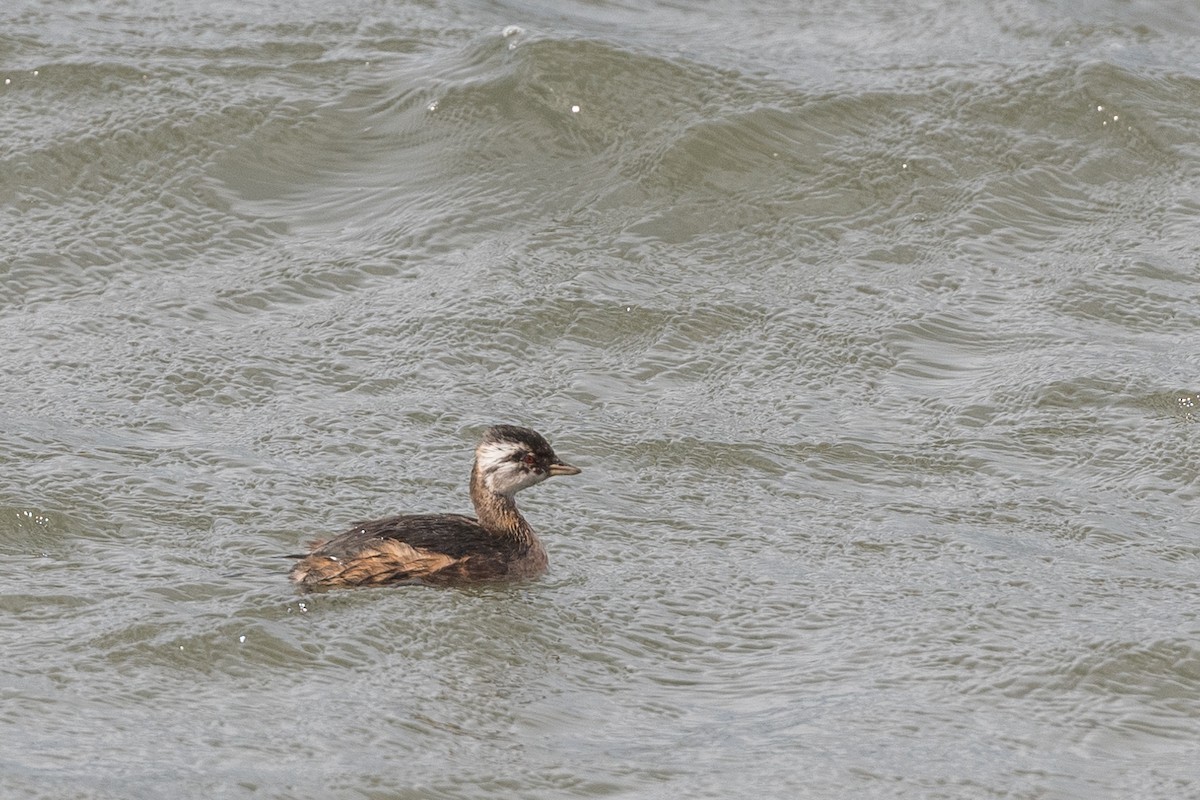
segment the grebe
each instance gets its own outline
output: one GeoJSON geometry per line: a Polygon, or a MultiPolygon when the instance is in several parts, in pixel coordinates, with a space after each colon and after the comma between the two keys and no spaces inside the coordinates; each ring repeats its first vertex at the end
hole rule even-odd
{"type": "Polygon", "coordinates": [[[407,581],[447,584],[536,577],[547,568],[547,554],[531,527],[518,510],[513,495],[552,476],[579,474],[581,470],[560,460],[544,437],[531,429],[508,425],[489,427],[477,448],[470,481],[470,494],[478,519],[456,514],[400,515],[360,523],[327,541],[313,543],[311,551],[300,559],[290,573],[291,580],[304,588],[374,586],[407,581]]]}

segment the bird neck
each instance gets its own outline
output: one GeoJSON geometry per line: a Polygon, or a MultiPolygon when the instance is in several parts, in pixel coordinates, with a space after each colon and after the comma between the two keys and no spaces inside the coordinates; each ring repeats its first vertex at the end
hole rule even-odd
{"type": "Polygon", "coordinates": [[[489,532],[503,538],[510,539],[534,548],[538,546],[537,538],[532,528],[519,511],[513,497],[495,492],[486,487],[481,472],[477,468],[472,471],[470,486],[470,493],[479,524],[489,532]]]}

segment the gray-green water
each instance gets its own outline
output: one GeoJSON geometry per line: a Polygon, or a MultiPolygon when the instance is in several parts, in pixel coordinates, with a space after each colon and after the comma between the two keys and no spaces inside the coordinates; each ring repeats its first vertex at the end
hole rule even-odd
{"type": "Polygon", "coordinates": [[[732,798],[1176,798],[1200,796],[1200,529],[1196,415],[1200,406],[1200,7],[1182,2],[795,3],[213,2],[14,2],[0,13],[0,788],[3,798],[732,798]],[[287,583],[285,554],[366,514],[467,510],[465,479],[477,434],[494,421],[534,425],[584,474],[521,495],[551,554],[551,573],[533,584],[458,591],[414,587],[300,596],[287,583]]]}

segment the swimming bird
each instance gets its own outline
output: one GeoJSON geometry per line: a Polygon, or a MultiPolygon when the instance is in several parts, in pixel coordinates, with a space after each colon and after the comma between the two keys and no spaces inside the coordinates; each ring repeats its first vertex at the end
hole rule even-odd
{"type": "Polygon", "coordinates": [[[532,429],[508,425],[490,426],[476,449],[469,487],[476,517],[453,514],[399,515],[359,523],[329,540],[314,542],[309,553],[300,558],[291,571],[290,580],[306,589],[354,586],[374,586],[406,582],[457,584],[536,577],[545,571],[549,559],[534,530],[518,510],[514,495],[551,477],[579,474],[581,470],[560,460],[546,439],[532,429]]]}

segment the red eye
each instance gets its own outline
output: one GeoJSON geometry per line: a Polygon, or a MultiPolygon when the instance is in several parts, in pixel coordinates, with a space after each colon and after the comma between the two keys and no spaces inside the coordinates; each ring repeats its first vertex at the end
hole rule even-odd
{"type": "Polygon", "coordinates": [[[535,465],[537,460],[534,454],[530,453],[526,453],[522,460],[524,464],[531,467],[535,465]]]}

